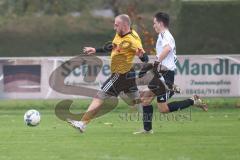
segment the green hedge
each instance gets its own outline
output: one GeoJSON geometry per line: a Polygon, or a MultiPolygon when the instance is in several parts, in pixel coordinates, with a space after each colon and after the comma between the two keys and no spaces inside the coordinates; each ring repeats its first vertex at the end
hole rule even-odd
{"type": "Polygon", "coordinates": [[[99,46],[104,44],[102,43],[111,40],[114,35],[114,31],[112,26],[112,20],[105,19],[99,18],[79,17],[75,18],[70,16],[44,16],[36,18],[37,17],[17,17],[16,19],[8,20],[2,27],[0,23],[0,57],[13,56],[69,56],[78,55],[81,51],[84,46],[99,46]]]}
{"type": "Polygon", "coordinates": [[[236,1],[215,1],[207,2],[205,1],[201,2],[183,1],[181,4],[181,8],[177,18],[175,34],[176,33],[177,50],[179,54],[235,54],[240,53],[240,42],[239,38],[240,34],[240,2],[236,1]]]}
{"type": "MultiPolygon", "coordinates": [[[[48,16],[44,15],[37,17],[32,15],[18,16],[13,15],[9,17],[5,16],[0,16],[0,57],[9,56],[72,56],[78,54],[83,46],[99,46],[103,44],[103,42],[111,40],[114,35],[113,24],[112,25],[113,19],[97,18],[91,17],[88,12],[79,17],[73,17],[68,15],[60,16],[48,16]]],[[[169,6],[166,5],[166,9],[161,9],[160,0],[159,3],[159,10],[154,9],[152,13],[146,12],[140,7],[139,12],[143,17],[143,22],[144,24],[150,32],[154,32],[152,28],[152,17],[156,12],[160,10],[170,12],[172,20],[171,30],[174,34],[176,40],[177,50],[177,54],[236,54],[240,53],[240,42],[239,38],[240,32],[240,2],[236,1],[213,1],[209,2],[205,1],[175,1],[169,6]]],[[[141,7],[146,5],[138,3],[141,7]]]]}

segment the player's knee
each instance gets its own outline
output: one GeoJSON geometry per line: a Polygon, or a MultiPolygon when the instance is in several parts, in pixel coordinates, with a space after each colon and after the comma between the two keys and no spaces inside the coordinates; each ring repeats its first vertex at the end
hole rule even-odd
{"type": "Polygon", "coordinates": [[[160,113],[169,113],[169,109],[167,103],[165,102],[163,103],[158,103],[158,108],[160,113]]]}
{"type": "Polygon", "coordinates": [[[162,113],[169,113],[169,109],[167,108],[159,108],[159,112],[162,113]]]}
{"type": "Polygon", "coordinates": [[[151,100],[153,99],[146,97],[142,97],[141,100],[143,106],[147,106],[151,104],[151,100]]]}

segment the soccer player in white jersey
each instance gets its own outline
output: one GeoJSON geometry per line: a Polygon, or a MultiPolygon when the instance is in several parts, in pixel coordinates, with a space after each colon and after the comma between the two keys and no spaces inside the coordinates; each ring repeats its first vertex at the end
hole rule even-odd
{"type": "Polygon", "coordinates": [[[167,113],[172,112],[186,108],[194,105],[201,108],[205,111],[207,111],[207,105],[203,103],[199,96],[195,95],[191,98],[184,100],[180,101],[176,101],[169,103],[166,101],[175,93],[173,92],[174,76],[176,67],[175,63],[176,59],[176,50],[175,41],[172,35],[168,30],[169,22],[169,15],[165,13],[160,12],[155,14],[153,22],[153,27],[158,34],[158,38],[156,44],[156,59],[153,65],[153,71],[154,75],[153,79],[149,83],[148,88],[151,90],[145,92],[142,98],[143,114],[143,123],[144,129],[138,132],[135,132],[135,134],[142,133],[153,133],[152,128],[152,123],[153,107],[151,103],[154,98],[157,97],[157,107],[161,113],[167,113]]]}

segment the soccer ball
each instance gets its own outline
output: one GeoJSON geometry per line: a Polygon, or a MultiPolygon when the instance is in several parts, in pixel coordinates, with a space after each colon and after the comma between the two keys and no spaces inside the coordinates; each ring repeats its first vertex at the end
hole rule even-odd
{"type": "Polygon", "coordinates": [[[31,109],[32,110],[28,110],[24,115],[24,121],[26,125],[31,126],[37,126],[40,122],[41,119],[40,114],[37,110],[31,109]]]}

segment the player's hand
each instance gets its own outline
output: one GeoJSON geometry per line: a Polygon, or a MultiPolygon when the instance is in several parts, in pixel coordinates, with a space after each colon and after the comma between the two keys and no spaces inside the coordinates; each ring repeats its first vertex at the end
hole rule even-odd
{"type": "Polygon", "coordinates": [[[90,55],[96,53],[96,49],[92,47],[84,47],[83,52],[86,54],[90,55]]]}
{"type": "Polygon", "coordinates": [[[136,50],[136,54],[138,57],[142,57],[145,52],[145,50],[141,48],[137,48],[136,50]]]}

